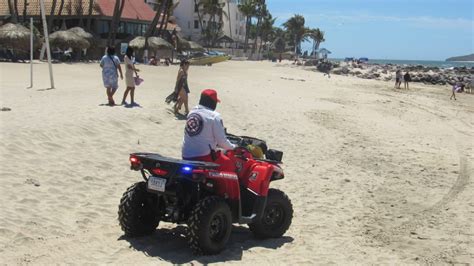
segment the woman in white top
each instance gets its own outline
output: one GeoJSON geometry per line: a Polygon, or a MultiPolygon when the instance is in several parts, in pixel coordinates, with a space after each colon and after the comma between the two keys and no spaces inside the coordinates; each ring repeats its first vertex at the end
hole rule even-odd
{"type": "Polygon", "coordinates": [[[126,89],[123,96],[122,105],[126,105],[126,99],[129,92],[130,92],[130,95],[131,101],[130,105],[135,105],[134,98],[135,82],[133,74],[133,72],[138,72],[139,70],[135,68],[133,61],[133,52],[134,54],[133,48],[129,47],[128,47],[126,51],[126,54],[124,58],[125,66],[125,75],[126,89]]]}

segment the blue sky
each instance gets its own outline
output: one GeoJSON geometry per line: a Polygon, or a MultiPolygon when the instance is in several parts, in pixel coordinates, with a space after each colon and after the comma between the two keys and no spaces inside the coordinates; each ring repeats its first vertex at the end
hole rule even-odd
{"type": "MultiPolygon", "coordinates": [[[[332,57],[340,58],[349,57],[367,57],[376,59],[444,60],[449,57],[474,53],[474,0],[328,0],[266,0],[267,6],[273,16],[278,18],[274,26],[279,26],[296,13],[305,17],[307,27],[313,28],[318,27],[325,32],[326,41],[321,46],[333,51],[332,57]]],[[[303,45],[303,49],[308,49],[312,46],[308,43],[303,45]]]]}

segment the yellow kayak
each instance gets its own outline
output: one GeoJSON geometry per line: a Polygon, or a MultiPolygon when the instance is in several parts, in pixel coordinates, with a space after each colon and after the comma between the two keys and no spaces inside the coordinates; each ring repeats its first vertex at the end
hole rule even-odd
{"type": "Polygon", "coordinates": [[[232,57],[225,55],[219,55],[215,56],[205,56],[193,58],[189,59],[190,64],[193,65],[211,65],[217,63],[218,63],[229,60],[232,57]]]}

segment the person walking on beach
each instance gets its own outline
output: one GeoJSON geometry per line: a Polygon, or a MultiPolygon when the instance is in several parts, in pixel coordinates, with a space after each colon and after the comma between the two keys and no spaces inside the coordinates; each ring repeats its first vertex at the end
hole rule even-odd
{"type": "Polygon", "coordinates": [[[134,97],[135,85],[135,80],[133,74],[134,73],[138,76],[137,72],[139,71],[139,70],[135,68],[133,60],[133,52],[134,54],[133,48],[129,47],[128,47],[126,51],[126,54],[124,58],[125,66],[125,75],[126,89],[123,96],[122,105],[126,105],[126,99],[128,95],[129,91],[130,93],[131,102],[130,105],[133,106],[135,105],[134,97]]]}
{"type": "Polygon", "coordinates": [[[396,79],[395,88],[400,89],[401,82],[402,76],[401,70],[397,70],[396,73],[396,79]]]}
{"type": "Polygon", "coordinates": [[[186,117],[189,112],[188,99],[188,95],[190,92],[188,84],[188,71],[190,63],[186,60],[182,60],[180,64],[180,68],[178,74],[175,89],[175,95],[177,95],[177,100],[174,106],[174,113],[178,115],[179,109],[180,111],[183,104],[184,104],[185,109],[185,113],[186,117]]]}
{"type": "Polygon", "coordinates": [[[464,84],[457,82],[459,83],[455,83],[452,88],[452,94],[450,98],[451,101],[452,99],[453,97],[455,101],[456,99],[457,101],[455,94],[456,93],[462,92],[464,89],[464,84]]]}
{"type": "Polygon", "coordinates": [[[409,82],[411,82],[411,77],[409,73],[409,71],[407,71],[404,76],[403,78],[404,80],[404,85],[405,89],[409,89],[409,82]]]}
{"type": "Polygon", "coordinates": [[[108,104],[112,106],[116,105],[113,99],[113,96],[118,88],[118,75],[117,70],[120,74],[120,78],[123,79],[123,75],[121,67],[119,58],[115,54],[115,48],[111,47],[107,47],[107,54],[103,56],[100,62],[100,65],[102,69],[102,76],[104,87],[106,88],[106,92],[108,99],[108,104]]]}

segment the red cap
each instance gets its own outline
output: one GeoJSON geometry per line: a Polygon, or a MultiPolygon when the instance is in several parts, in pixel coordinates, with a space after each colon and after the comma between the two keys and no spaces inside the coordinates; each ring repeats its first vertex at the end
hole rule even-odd
{"type": "Polygon", "coordinates": [[[201,95],[205,95],[209,97],[215,101],[217,102],[221,102],[220,101],[217,97],[217,92],[215,90],[211,89],[206,89],[201,92],[201,95]]]}

